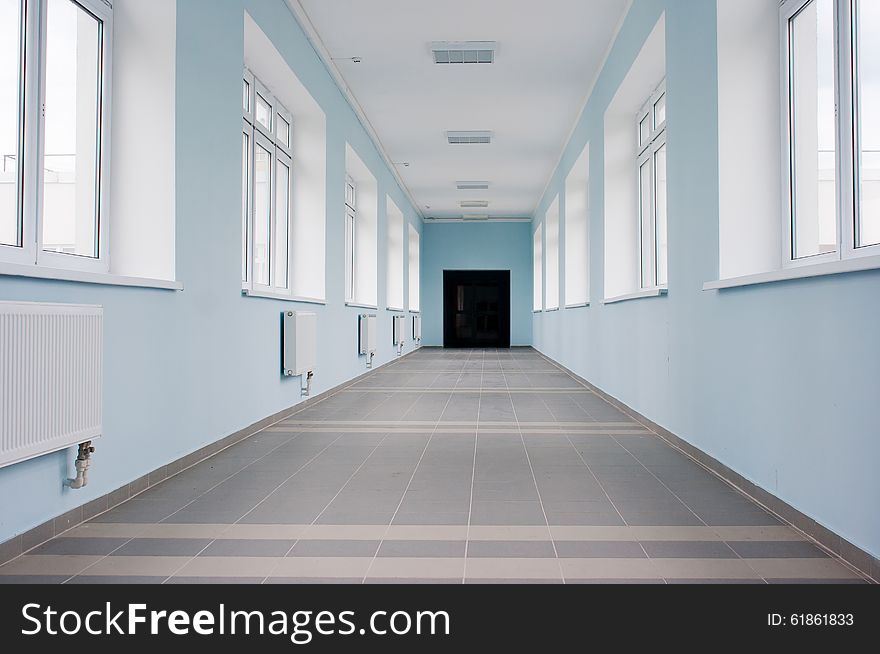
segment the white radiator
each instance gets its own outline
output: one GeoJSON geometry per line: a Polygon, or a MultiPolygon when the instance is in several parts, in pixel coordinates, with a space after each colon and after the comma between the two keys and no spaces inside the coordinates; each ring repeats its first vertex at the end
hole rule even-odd
{"type": "Polygon", "coordinates": [[[314,371],[316,365],[317,351],[317,321],[315,313],[289,311],[284,313],[283,324],[283,342],[282,365],[283,371],[286,376],[297,376],[306,374],[314,371]]]}
{"type": "Polygon", "coordinates": [[[103,308],[96,306],[0,302],[0,467],[59,450],[101,436],[102,430],[103,308]]]}

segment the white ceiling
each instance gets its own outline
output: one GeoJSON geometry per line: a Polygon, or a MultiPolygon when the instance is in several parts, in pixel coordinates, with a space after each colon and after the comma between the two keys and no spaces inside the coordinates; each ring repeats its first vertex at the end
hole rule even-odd
{"type": "Polygon", "coordinates": [[[409,162],[409,167],[395,166],[425,217],[456,218],[467,212],[487,213],[492,217],[531,217],[564,146],[629,0],[299,0],[327,51],[372,126],[391,162],[409,162]],[[434,65],[430,49],[431,41],[497,41],[495,64],[434,65]],[[445,134],[446,130],[490,130],[495,133],[492,145],[448,145],[445,134]],[[489,180],[490,191],[457,191],[454,185],[459,180],[489,180]],[[460,200],[489,199],[489,209],[461,209],[460,200]],[[361,57],[361,63],[352,63],[350,57],[361,57]]]}

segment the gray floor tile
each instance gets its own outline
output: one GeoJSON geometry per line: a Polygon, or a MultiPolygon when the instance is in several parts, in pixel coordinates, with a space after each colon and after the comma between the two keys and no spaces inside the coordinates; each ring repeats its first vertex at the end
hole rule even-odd
{"type": "Polygon", "coordinates": [[[646,558],[645,552],[637,541],[555,541],[557,554],[561,558],[646,558]]]}
{"type": "Polygon", "coordinates": [[[203,577],[175,576],[167,580],[165,584],[224,584],[238,584],[242,585],[249,584],[260,584],[264,581],[262,577],[203,577]]]}
{"type": "Polygon", "coordinates": [[[540,503],[536,501],[474,501],[471,510],[471,523],[475,525],[544,525],[546,521],[540,503]]]}
{"type": "Polygon", "coordinates": [[[295,557],[374,557],[379,547],[380,541],[356,540],[299,540],[288,556],[295,557]]]}
{"type": "Polygon", "coordinates": [[[136,584],[162,584],[167,577],[155,576],[92,575],[94,576],[82,575],[75,577],[66,583],[71,584],[85,584],[104,585],[117,584],[121,585],[136,584]]]}
{"type": "Polygon", "coordinates": [[[192,538],[179,539],[175,538],[136,538],[129,541],[123,546],[111,553],[111,556],[195,556],[210,543],[210,539],[192,538]]]}
{"type": "Polygon", "coordinates": [[[270,584],[312,585],[337,584],[341,585],[356,584],[362,584],[363,578],[344,578],[330,577],[324,578],[312,577],[306,578],[284,577],[271,577],[265,580],[265,583],[270,584]]]}
{"type": "Polygon", "coordinates": [[[16,585],[27,584],[52,585],[61,584],[71,577],[68,575],[4,575],[0,574],[0,585],[16,585]]]}
{"type": "Polygon", "coordinates": [[[828,554],[811,542],[803,541],[739,541],[726,543],[742,558],[828,558],[828,554]]]}
{"type": "Polygon", "coordinates": [[[641,543],[650,558],[693,558],[698,559],[721,558],[738,558],[736,553],[724,542],[716,541],[644,541],[641,543]]]}
{"type": "Polygon", "coordinates": [[[213,541],[199,556],[236,556],[259,557],[284,557],[294,545],[295,540],[259,539],[220,539],[213,541]]]}
{"type": "Polygon", "coordinates": [[[103,538],[81,537],[58,537],[43,544],[27,553],[33,555],[107,555],[127,542],[128,538],[103,538]]]}
{"type": "Polygon", "coordinates": [[[467,557],[474,558],[555,558],[556,554],[551,541],[502,541],[469,541],[467,547],[467,557]]]}

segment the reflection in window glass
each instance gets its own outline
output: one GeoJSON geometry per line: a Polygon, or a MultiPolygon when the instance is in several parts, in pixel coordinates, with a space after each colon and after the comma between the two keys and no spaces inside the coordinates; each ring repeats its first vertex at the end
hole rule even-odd
{"type": "Polygon", "coordinates": [[[248,206],[250,194],[250,163],[249,156],[250,152],[249,145],[250,140],[249,135],[245,133],[243,135],[242,150],[242,281],[248,281],[248,258],[247,254],[248,246],[248,206]]]}
{"type": "Polygon", "coordinates": [[[277,118],[277,135],[279,140],[283,146],[289,148],[290,146],[290,124],[282,116],[278,115],[277,118]]]}
{"type": "Polygon", "coordinates": [[[640,226],[641,256],[641,284],[643,288],[652,288],[656,286],[655,275],[655,243],[654,224],[652,208],[652,188],[653,184],[650,158],[640,166],[639,173],[640,197],[640,226]]]}
{"type": "Polygon", "coordinates": [[[347,209],[345,220],[345,292],[346,300],[350,301],[354,299],[354,251],[355,229],[355,217],[353,211],[347,209]]]}
{"type": "Polygon", "coordinates": [[[270,257],[271,207],[272,196],[271,189],[272,167],[272,154],[260,145],[256,144],[254,155],[254,181],[253,256],[253,277],[254,283],[262,285],[269,285],[270,257]]]}
{"type": "Polygon", "coordinates": [[[279,160],[277,164],[276,178],[275,257],[274,286],[278,288],[288,288],[288,262],[289,240],[288,231],[289,227],[290,197],[290,169],[285,163],[279,160]]]}
{"type": "Polygon", "coordinates": [[[857,60],[859,140],[857,180],[859,193],[856,239],[856,247],[880,244],[880,41],[877,37],[880,32],[880,3],[875,0],[860,0],[857,4],[857,60]]]}
{"type": "Polygon", "coordinates": [[[100,21],[70,0],[47,0],[47,22],[43,200],[43,249],[89,257],[98,257],[99,179],[98,175],[100,143],[101,51],[102,32],[100,21]]]}
{"type": "Polygon", "coordinates": [[[655,129],[662,125],[666,119],[666,96],[665,93],[654,103],[654,123],[655,129]]]}
{"type": "Polygon", "coordinates": [[[790,74],[792,166],[792,254],[795,259],[836,251],[836,162],[835,119],[835,69],[834,0],[813,0],[790,20],[790,74]]]}
{"type": "Polygon", "coordinates": [[[649,142],[651,133],[651,119],[649,114],[642,119],[639,124],[639,144],[641,148],[649,142]]]}
{"type": "Polygon", "coordinates": [[[0,245],[21,246],[21,223],[18,208],[18,199],[20,195],[19,141],[20,125],[18,111],[21,86],[20,36],[21,32],[21,0],[0,0],[0,88],[5,89],[0,96],[0,187],[0,245]]]}
{"type": "Polygon", "coordinates": [[[654,156],[655,190],[655,207],[657,274],[657,286],[663,286],[667,285],[667,220],[666,145],[664,144],[657,151],[654,156]]]}
{"type": "Polygon", "coordinates": [[[272,125],[272,109],[268,102],[258,93],[256,95],[256,110],[255,115],[256,121],[271,133],[272,125]]]}

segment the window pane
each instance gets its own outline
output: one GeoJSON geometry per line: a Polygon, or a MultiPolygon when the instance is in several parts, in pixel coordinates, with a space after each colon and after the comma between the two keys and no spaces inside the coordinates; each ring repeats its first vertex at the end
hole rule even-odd
{"type": "Polygon", "coordinates": [[[353,290],[354,292],[354,237],[355,221],[354,216],[351,212],[346,212],[345,227],[345,280],[346,286],[345,291],[346,299],[350,300],[354,299],[353,290]]]}
{"type": "Polygon", "coordinates": [[[814,0],[790,20],[792,126],[791,131],[792,146],[793,204],[792,245],[793,258],[802,258],[836,250],[836,164],[834,72],[835,68],[834,7],[834,0],[814,0]]]}
{"type": "Polygon", "coordinates": [[[242,280],[246,282],[249,278],[248,273],[248,211],[250,196],[250,161],[249,157],[250,151],[249,145],[250,139],[248,134],[243,134],[242,149],[242,280]]]}
{"type": "Polygon", "coordinates": [[[255,117],[257,122],[271,132],[272,126],[272,108],[264,98],[258,92],[256,95],[256,110],[255,117]]]}
{"type": "Polygon", "coordinates": [[[89,257],[98,257],[99,172],[100,150],[101,54],[102,29],[99,21],[70,0],[49,0],[47,4],[47,23],[43,203],[43,249],[89,257]]]}
{"type": "Polygon", "coordinates": [[[247,80],[243,80],[243,108],[244,112],[250,112],[250,85],[247,80]]]}
{"type": "Polygon", "coordinates": [[[287,289],[288,285],[289,221],[290,177],[290,168],[284,163],[278,160],[277,164],[276,193],[276,201],[275,256],[275,269],[274,286],[287,289]]]}
{"type": "Polygon", "coordinates": [[[285,147],[290,147],[290,124],[282,117],[278,114],[277,133],[278,138],[285,147]]]}
{"type": "Polygon", "coordinates": [[[880,3],[875,0],[859,0],[857,9],[858,23],[857,35],[858,41],[858,88],[860,131],[859,190],[858,227],[856,231],[856,247],[880,244],[880,41],[877,37],[880,32],[880,3]]]}
{"type": "Polygon", "coordinates": [[[655,276],[655,247],[654,222],[652,212],[652,189],[653,183],[651,171],[651,160],[649,159],[640,166],[639,174],[640,192],[640,226],[641,248],[641,284],[643,288],[651,288],[656,285],[655,276]]]}
{"type": "Polygon", "coordinates": [[[666,119],[666,97],[665,93],[654,103],[654,122],[655,128],[658,127],[664,123],[666,119]]]}
{"type": "Polygon", "coordinates": [[[271,210],[272,195],[271,190],[271,179],[272,157],[271,153],[257,143],[254,155],[254,188],[253,279],[256,284],[269,285],[271,210]]]}
{"type": "Polygon", "coordinates": [[[650,139],[651,132],[650,115],[647,115],[639,122],[639,144],[642,148],[647,145],[650,139]]]}
{"type": "Polygon", "coordinates": [[[19,195],[19,134],[20,128],[18,110],[21,89],[20,78],[21,63],[20,58],[21,0],[0,0],[0,88],[5,89],[0,96],[0,185],[0,245],[21,246],[21,235],[19,213],[17,207],[17,199],[19,195]]]}
{"type": "Polygon", "coordinates": [[[659,148],[655,154],[655,215],[657,252],[657,286],[663,286],[667,285],[667,213],[666,144],[659,148]]]}

